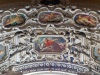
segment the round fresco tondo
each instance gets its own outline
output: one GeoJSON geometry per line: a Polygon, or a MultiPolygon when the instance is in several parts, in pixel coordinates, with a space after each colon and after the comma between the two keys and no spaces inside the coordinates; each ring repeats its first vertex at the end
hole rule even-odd
{"type": "Polygon", "coordinates": [[[0,63],[7,58],[7,53],[5,47],[5,46],[0,45],[0,63]]]}
{"type": "Polygon", "coordinates": [[[86,26],[92,27],[96,27],[98,23],[98,22],[97,18],[91,15],[83,14],[77,14],[76,16],[75,14],[74,20],[76,24],[86,26]]]}
{"type": "Polygon", "coordinates": [[[100,63],[100,45],[97,45],[92,51],[92,56],[97,63],[100,63]]]}
{"type": "Polygon", "coordinates": [[[3,18],[3,26],[7,28],[15,26],[20,26],[24,24],[26,20],[26,16],[23,14],[15,14],[13,15],[8,15],[3,18]]]}

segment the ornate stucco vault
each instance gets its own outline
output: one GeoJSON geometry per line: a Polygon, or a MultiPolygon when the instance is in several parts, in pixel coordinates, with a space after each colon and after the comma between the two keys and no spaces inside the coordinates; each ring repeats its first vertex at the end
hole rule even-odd
{"type": "MultiPolygon", "coordinates": [[[[33,5],[26,6],[22,8],[3,10],[0,14],[0,71],[7,70],[8,70],[11,66],[13,71],[17,72],[21,72],[24,74],[37,71],[48,71],[46,70],[55,71],[61,71],[78,74],[76,73],[94,72],[100,73],[100,22],[100,15],[98,12],[91,9],[80,9],[75,6],[67,5],[69,4],[67,0],[58,0],[61,2],[60,3],[56,5],[50,4],[45,5],[40,3],[43,3],[42,0],[33,0],[33,5]]],[[[54,0],[50,0],[48,1],[52,1],[54,0]]]]}

